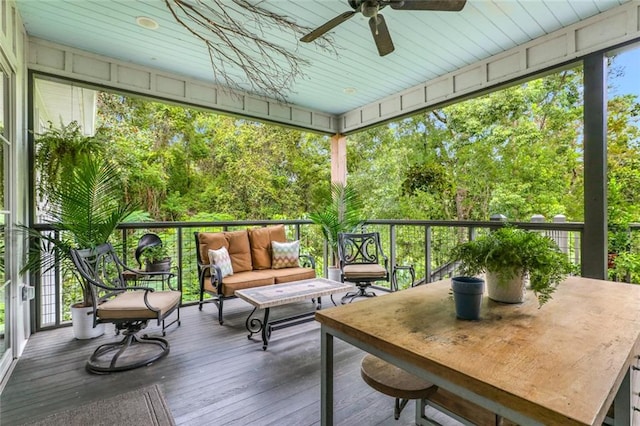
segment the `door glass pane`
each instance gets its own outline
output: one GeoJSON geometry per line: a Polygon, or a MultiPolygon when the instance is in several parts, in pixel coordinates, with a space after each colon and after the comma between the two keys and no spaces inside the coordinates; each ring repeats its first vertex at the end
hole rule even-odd
{"type": "Polygon", "coordinates": [[[9,291],[10,287],[8,281],[6,281],[5,266],[8,255],[5,249],[7,249],[11,246],[6,243],[7,234],[5,230],[8,215],[0,215],[0,298],[0,357],[9,347],[9,341],[8,337],[9,329],[8,325],[9,315],[9,304],[10,296],[9,291]]]}
{"type": "Polygon", "coordinates": [[[7,174],[8,168],[9,153],[6,136],[5,119],[5,114],[7,110],[5,106],[6,102],[5,93],[7,93],[5,89],[6,81],[6,75],[0,71],[0,135],[3,135],[0,139],[0,210],[7,210],[8,203],[6,199],[7,193],[9,175],[7,174]]]}
{"type": "Polygon", "coordinates": [[[7,180],[5,174],[5,158],[6,148],[4,142],[0,139],[0,178],[1,176],[0,183],[0,210],[5,210],[6,203],[5,200],[5,186],[7,180]]]}
{"type": "Polygon", "coordinates": [[[5,239],[7,238],[5,230],[6,215],[0,215],[0,285],[4,284],[6,280],[5,269],[5,260],[10,255],[6,252],[5,248],[9,249],[10,245],[4,243],[6,243],[5,239]]]}
{"type": "Polygon", "coordinates": [[[1,80],[0,89],[0,134],[6,138],[7,136],[5,122],[7,112],[6,101],[7,103],[6,96],[7,91],[5,90],[7,82],[6,74],[0,71],[0,82],[1,80]]]}

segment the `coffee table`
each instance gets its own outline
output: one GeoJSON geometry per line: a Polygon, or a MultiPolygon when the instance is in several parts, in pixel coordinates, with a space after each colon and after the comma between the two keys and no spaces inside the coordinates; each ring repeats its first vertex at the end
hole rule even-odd
{"type": "Polygon", "coordinates": [[[249,332],[249,340],[254,334],[261,333],[263,344],[263,350],[266,350],[271,336],[272,331],[312,321],[316,310],[321,310],[321,297],[352,290],[354,286],[322,278],[317,278],[285,283],[235,291],[236,296],[254,306],[245,323],[246,327],[249,332]],[[319,298],[315,310],[275,320],[269,320],[270,308],[315,298],[319,298]],[[262,319],[252,315],[259,309],[264,309],[264,315],[262,319]]]}

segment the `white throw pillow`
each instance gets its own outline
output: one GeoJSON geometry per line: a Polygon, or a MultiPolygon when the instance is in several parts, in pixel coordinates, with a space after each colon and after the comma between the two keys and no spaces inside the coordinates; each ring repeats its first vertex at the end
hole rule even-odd
{"type": "MultiPolygon", "coordinates": [[[[231,261],[227,248],[223,247],[217,250],[209,249],[208,252],[209,259],[211,264],[219,267],[222,273],[222,277],[233,275],[233,270],[231,261]]],[[[215,274],[215,270],[212,266],[211,270],[211,274],[214,275],[215,274]]]]}

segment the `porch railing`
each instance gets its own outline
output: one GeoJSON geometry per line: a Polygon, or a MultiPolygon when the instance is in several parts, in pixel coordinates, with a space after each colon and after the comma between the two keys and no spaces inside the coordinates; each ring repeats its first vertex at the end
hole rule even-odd
{"type": "MultiPolygon", "coordinates": [[[[288,239],[300,239],[301,251],[313,255],[315,259],[318,276],[327,276],[328,249],[319,228],[307,220],[283,220],[278,221],[181,222],[150,222],[121,224],[119,233],[112,242],[119,251],[124,261],[131,266],[137,267],[134,255],[138,240],[144,233],[151,232],[158,233],[169,250],[177,276],[177,283],[183,293],[183,304],[196,304],[199,289],[197,276],[195,232],[213,232],[243,229],[284,223],[288,239]]],[[[390,267],[397,265],[413,265],[418,282],[428,282],[452,276],[456,273],[456,265],[450,263],[449,254],[454,245],[461,241],[466,241],[503,224],[495,221],[472,222],[466,221],[368,220],[363,226],[367,231],[380,231],[383,249],[389,258],[390,267]]],[[[55,270],[41,276],[36,276],[36,304],[37,330],[61,326],[70,322],[70,305],[80,298],[80,288],[72,273],[72,265],[60,264],[55,270]]],[[[583,223],[538,223],[521,222],[512,224],[523,228],[541,231],[552,237],[575,264],[580,264],[580,242],[583,229],[583,223]]],[[[398,288],[406,288],[412,284],[406,270],[399,269],[398,288]]],[[[39,226],[40,232],[53,232],[45,226],[39,226]]],[[[380,287],[389,290],[389,283],[380,287]]]]}

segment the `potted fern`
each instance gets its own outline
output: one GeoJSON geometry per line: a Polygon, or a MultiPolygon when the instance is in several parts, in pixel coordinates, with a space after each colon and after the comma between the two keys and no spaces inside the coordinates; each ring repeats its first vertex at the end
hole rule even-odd
{"type": "Polygon", "coordinates": [[[528,231],[510,226],[506,226],[490,232],[471,241],[459,244],[453,250],[451,259],[462,262],[462,274],[474,275],[486,273],[488,297],[499,302],[512,303],[521,303],[526,293],[526,277],[530,279],[530,287],[536,296],[540,306],[550,300],[557,285],[574,269],[565,254],[561,252],[554,240],[538,232],[528,231]]]}

